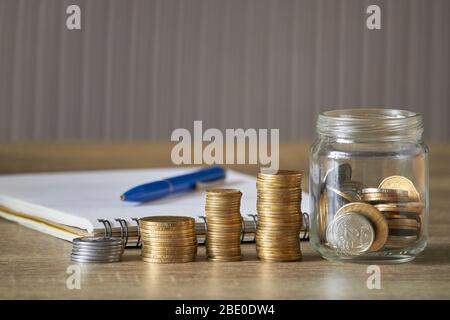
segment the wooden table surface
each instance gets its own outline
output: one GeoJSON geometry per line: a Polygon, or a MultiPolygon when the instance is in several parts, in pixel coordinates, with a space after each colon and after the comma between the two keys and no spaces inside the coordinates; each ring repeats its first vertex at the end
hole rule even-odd
{"type": "MultiPolygon", "coordinates": [[[[66,285],[68,267],[72,264],[69,258],[72,244],[0,219],[0,299],[30,298],[69,299],[203,299],[330,299],[353,298],[357,299],[428,298],[450,298],[450,145],[436,145],[430,146],[430,198],[431,206],[429,232],[430,236],[428,247],[414,262],[396,265],[381,265],[381,290],[367,290],[367,264],[336,263],[323,260],[312,250],[307,242],[302,242],[304,261],[294,263],[263,263],[256,260],[255,245],[243,245],[244,261],[237,263],[215,263],[205,261],[204,247],[200,248],[198,261],[194,263],[168,265],[146,264],[139,260],[139,250],[127,250],[122,263],[81,265],[81,289],[69,290],[66,285]]],[[[134,145],[6,145],[0,146],[0,173],[8,173],[42,171],[164,166],[170,164],[170,146],[142,144],[134,145]]],[[[283,145],[281,149],[282,167],[308,170],[308,149],[305,144],[293,145],[283,145]]],[[[242,168],[238,165],[235,169],[255,174],[257,168],[253,166],[242,168]]]]}

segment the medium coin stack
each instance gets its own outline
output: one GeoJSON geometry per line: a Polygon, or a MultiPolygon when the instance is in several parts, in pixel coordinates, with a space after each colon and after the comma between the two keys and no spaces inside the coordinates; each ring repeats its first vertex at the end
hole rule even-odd
{"type": "Polygon", "coordinates": [[[153,263],[182,263],[195,261],[197,253],[197,241],[195,229],[195,221],[192,217],[170,216],[153,216],[139,219],[140,231],[142,246],[141,257],[143,261],[153,263]]]}
{"type": "Polygon", "coordinates": [[[208,259],[212,261],[219,261],[224,262],[237,261],[241,261],[241,231],[242,223],[240,211],[240,206],[242,194],[238,189],[211,189],[206,191],[206,202],[205,209],[207,222],[206,250],[208,259]]]}
{"type": "Polygon", "coordinates": [[[300,206],[301,200],[301,187],[302,173],[297,171],[280,170],[276,173],[259,173],[257,180],[257,201],[258,221],[256,235],[256,244],[258,259],[265,261],[296,261],[301,260],[302,256],[299,235],[302,224],[302,219],[300,206]]]}
{"type": "Polygon", "coordinates": [[[421,229],[421,216],[423,212],[423,206],[418,191],[410,180],[402,176],[390,176],[385,179],[375,188],[367,188],[362,183],[351,180],[353,170],[349,164],[343,164],[328,171],[323,180],[323,184],[319,207],[318,223],[320,239],[333,248],[348,254],[360,254],[366,251],[378,251],[384,248],[404,248],[416,241],[420,235],[421,229]]]}
{"type": "Polygon", "coordinates": [[[81,237],[73,239],[73,245],[71,257],[72,261],[83,263],[108,263],[120,261],[124,250],[124,244],[122,238],[108,237],[81,237]]]}

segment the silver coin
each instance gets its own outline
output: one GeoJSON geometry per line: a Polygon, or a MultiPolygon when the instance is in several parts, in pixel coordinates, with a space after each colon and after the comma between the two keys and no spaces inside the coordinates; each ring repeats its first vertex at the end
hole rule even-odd
{"type": "Polygon", "coordinates": [[[89,246],[79,245],[73,245],[72,249],[91,251],[119,251],[124,249],[124,247],[123,245],[111,246],[93,246],[87,245],[89,246]]]}
{"type": "Polygon", "coordinates": [[[72,255],[82,256],[91,257],[97,257],[116,256],[120,256],[124,253],[122,251],[110,252],[111,251],[99,252],[90,252],[73,250],[72,253],[72,255]]]}
{"type": "Polygon", "coordinates": [[[71,257],[81,258],[92,259],[101,259],[99,260],[105,259],[109,259],[116,258],[122,256],[122,254],[105,254],[107,253],[100,255],[90,255],[77,253],[73,253],[72,252],[71,257]]]}
{"type": "Polygon", "coordinates": [[[122,256],[122,253],[106,253],[106,252],[102,254],[88,254],[76,252],[72,252],[71,255],[71,256],[78,257],[93,258],[91,259],[97,258],[102,259],[107,258],[111,258],[118,257],[122,256]]]}
{"type": "Polygon", "coordinates": [[[72,257],[71,260],[75,262],[84,263],[106,263],[119,262],[120,260],[120,258],[106,259],[102,260],[94,259],[88,259],[80,257],[72,257]]]}
{"type": "Polygon", "coordinates": [[[345,163],[334,167],[328,170],[324,177],[322,182],[326,185],[337,186],[341,184],[346,181],[350,180],[352,176],[352,168],[350,164],[346,163],[345,163]]]}
{"type": "Polygon", "coordinates": [[[387,194],[391,194],[401,196],[408,196],[408,192],[407,190],[391,189],[372,188],[371,188],[366,188],[362,189],[362,194],[375,193],[387,194]]]}
{"type": "Polygon", "coordinates": [[[121,238],[113,237],[78,237],[80,238],[75,238],[73,241],[74,244],[86,245],[103,246],[101,245],[107,246],[116,244],[123,243],[123,240],[121,238]]]}
{"type": "Polygon", "coordinates": [[[357,194],[361,194],[362,193],[362,189],[366,188],[365,185],[360,182],[354,181],[344,181],[340,187],[341,191],[352,192],[357,194]]]}
{"type": "Polygon", "coordinates": [[[375,233],[370,221],[362,215],[355,213],[351,213],[339,216],[332,221],[327,228],[326,235],[327,240],[332,246],[345,253],[350,254],[359,254],[368,251],[374,241],[375,233]]]}
{"type": "Polygon", "coordinates": [[[105,251],[123,251],[124,247],[123,245],[117,246],[110,246],[112,247],[104,246],[97,247],[89,246],[77,246],[75,245],[71,248],[73,248],[73,250],[94,251],[92,252],[105,251]]]}

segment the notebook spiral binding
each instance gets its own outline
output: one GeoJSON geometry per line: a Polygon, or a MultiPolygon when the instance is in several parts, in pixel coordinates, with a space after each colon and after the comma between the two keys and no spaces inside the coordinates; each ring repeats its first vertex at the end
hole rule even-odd
{"type": "MultiPolygon", "coordinates": [[[[130,248],[133,247],[137,248],[141,246],[141,242],[140,225],[138,218],[131,218],[131,220],[135,222],[137,227],[137,240],[135,244],[129,246],[129,224],[125,219],[117,218],[116,217],[115,221],[119,223],[120,229],[120,236],[123,240],[124,244],[124,247],[130,248]]],[[[254,243],[256,240],[256,232],[258,221],[257,214],[249,214],[248,216],[252,220],[246,220],[242,219],[242,231],[241,242],[247,242],[254,243]],[[246,240],[246,235],[252,235],[252,240],[246,240]]],[[[300,239],[304,241],[309,240],[309,215],[306,213],[302,213],[304,225],[300,239]]],[[[98,221],[102,223],[104,227],[104,233],[105,237],[113,237],[113,230],[112,225],[110,221],[106,219],[98,219],[98,221]]],[[[205,239],[207,232],[208,228],[208,224],[206,216],[200,216],[199,218],[203,220],[203,224],[205,239]]]]}

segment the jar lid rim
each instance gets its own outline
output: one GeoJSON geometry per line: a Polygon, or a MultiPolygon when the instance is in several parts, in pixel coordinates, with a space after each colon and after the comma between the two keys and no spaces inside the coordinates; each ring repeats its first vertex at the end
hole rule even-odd
{"type": "Polygon", "coordinates": [[[353,108],[339,109],[321,112],[318,117],[317,124],[317,130],[319,134],[332,137],[343,138],[353,138],[375,140],[379,139],[392,140],[401,140],[407,138],[413,138],[418,139],[422,136],[423,130],[423,122],[422,115],[416,112],[398,109],[378,108],[353,108]]]}
{"type": "Polygon", "coordinates": [[[337,120],[344,121],[352,121],[359,120],[357,121],[365,120],[370,121],[375,119],[384,120],[391,120],[408,119],[421,117],[421,114],[415,112],[402,109],[398,109],[375,107],[364,107],[356,108],[358,107],[350,108],[339,109],[324,111],[319,113],[319,117],[324,117],[337,120]]]}

